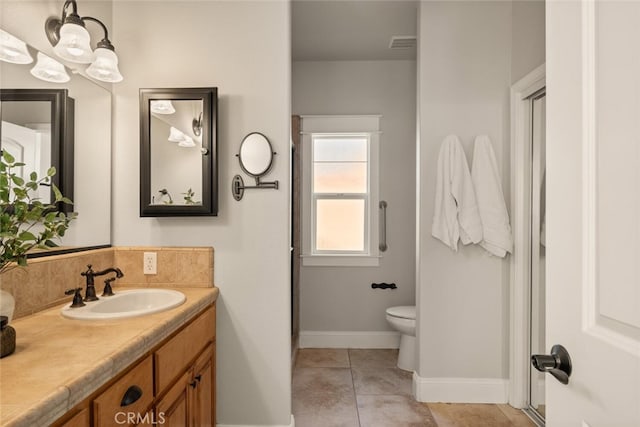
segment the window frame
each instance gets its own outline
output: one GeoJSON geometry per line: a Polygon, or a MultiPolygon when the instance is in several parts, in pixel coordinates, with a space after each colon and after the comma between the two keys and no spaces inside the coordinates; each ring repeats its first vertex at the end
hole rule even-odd
{"type": "Polygon", "coordinates": [[[370,216],[371,180],[371,137],[370,133],[320,133],[316,132],[311,134],[311,169],[310,173],[311,185],[311,250],[311,255],[317,256],[322,255],[333,255],[337,256],[346,255],[353,255],[368,256],[370,251],[370,233],[369,224],[371,220],[370,216]],[[366,189],[364,193],[316,193],[313,183],[313,177],[315,170],[316,160],[314,156],[316,140],[325,138],[366,139],[366,189]],[[363,243],[363,250],[359,251],[347,250],[321,250],[317,249],[316,241],[317,233],[317,200],[364,200],[363,243]]]}
{"type": "Polygon", "coordinates": [[[379,160],[379,143],[380,135],[379,126],[380,116],[302,116],[302,216],[301,220],[302,236],[302,266],[378,266],[380,255],[377,243],[379,239],[378,216],[379,160]],[[314,158],[313,151],[314,137],[365,137],[367,141],[367,193],[314,193],[313,181],[314,158]],[[365,200],[364,231],[364,247],[362,251],[324,250],[316,250],[316,200],[332,200],[365,200]]]}

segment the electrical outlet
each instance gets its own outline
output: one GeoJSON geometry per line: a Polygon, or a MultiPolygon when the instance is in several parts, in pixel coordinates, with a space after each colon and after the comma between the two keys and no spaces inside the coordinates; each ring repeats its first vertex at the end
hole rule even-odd
{"type": "Polygon", "coordinates": [[[143,261],[143,273],[146,275],[153,275],[157,274],[157,252],[144,252],[143,261]]]}

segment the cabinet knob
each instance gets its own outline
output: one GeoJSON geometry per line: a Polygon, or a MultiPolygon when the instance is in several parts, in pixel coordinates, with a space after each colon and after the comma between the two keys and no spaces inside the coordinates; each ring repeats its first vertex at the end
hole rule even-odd
{"type": "Polygon", "coordinates": [[[195,376],[195,380],[198,382],[200,382],[202,377],[202,376],[203,375],[199,374],[195,376]]]}
{"type": "Polygon", "coordinates": [[[197,382],[195,381],[193,381],[188,384],[193,388],[195,388],[197,386],[197,382]]]}
{"type": "Polygon", "coordinates": [[[141,388],[135,385],[131,385],[127,390],[123,396],[120,406],[123,407],[130,405],[134,403],[142,396],[143,392],[141,388]]]}

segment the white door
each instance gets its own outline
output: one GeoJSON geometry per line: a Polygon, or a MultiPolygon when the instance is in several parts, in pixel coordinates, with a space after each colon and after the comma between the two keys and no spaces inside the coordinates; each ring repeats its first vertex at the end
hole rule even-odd
{"type": "Polygon", "coordinates": [[[571,355],[574,370],[566,386],[549,376],[546,381],[547,425],[551,427],[640,427],[640,1],[619,1],[548,1],[547,6],[547,210],[546,222],[547,276],[547,352],[553,344],[562,344],[571,355]]]}

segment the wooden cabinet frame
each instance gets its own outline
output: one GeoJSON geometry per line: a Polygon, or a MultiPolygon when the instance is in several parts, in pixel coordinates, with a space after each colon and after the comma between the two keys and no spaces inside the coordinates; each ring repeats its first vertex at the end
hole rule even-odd
{"type": "MultiPolygon", "coordinates": [[[[101,427],[115,425],[115,418],[112,420],[98,407],[117,407],[122,394],[132,386],[138,386],[153,394],[151,399],[146,395],[147,400],[138,407],[133,406],[144,422],[140,425],[155,423],[166,426],[176,425],[198,427],[215,426],[216,413],[215,408],[215,358],[216,354],[215,335],[215,303],[195,316],[191,321],[141,357],[57,421],[53,426],[58,427],[101,427]],[[154,386],[139,386],[143,383],[156,385],[154,386]],[[105,406],[106,401],[111,405],[105,406]]],[[[121,411],[127,413],[127,407],[123,407],[121,411]]],[[[128,425],[119,422],[118,425],[128,425]]]]}

